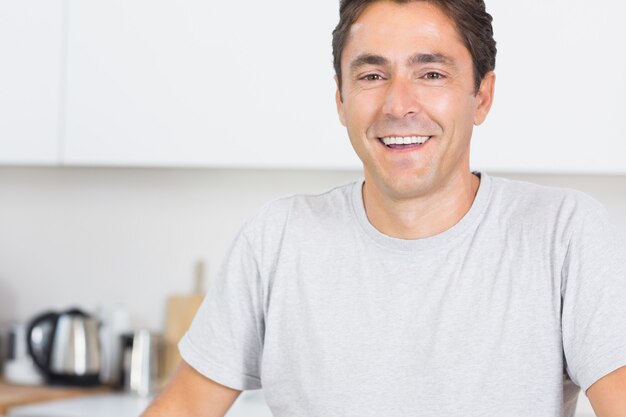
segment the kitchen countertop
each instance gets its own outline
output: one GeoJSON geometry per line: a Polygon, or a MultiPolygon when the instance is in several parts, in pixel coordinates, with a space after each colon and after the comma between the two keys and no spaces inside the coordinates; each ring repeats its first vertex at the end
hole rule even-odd
{"type": "Polygon", "coordinates": [[[111,390],[105,387],[89,388],[50,387],[46,386],[29,386],[9,384],[0,379],[0,416],[4,415],[10,408],[18,406],[42,402],[46,402],[88,395],[92,395],[109,391],[111,390]]]}
{"type": "MultiPolygon", "coordinates": [[[[113,394],[104,394],[58,401],[41,404],[18,407],[11,409],[7,417],[139,417],[152,400],[152,398],[141,397],[129,394],[117,393],[113,394]]],[[[265,402],[262,390],[244,391],[235,402],[225,417],[273,417],[265,402]]],[[[592,408],[582,393],[579,398],[576,417],[595,417],[592,408]]]]}
{"type": "MultiPolygon", "coordinates": [[[[153,399],[149,397],[140,397],[135,395],[120,393],[111,393],[58,401],[41,404],[18,407],[11,409],[7,417],[138,417],[145,410],[153,399]]],[[[225,417],[272,417],[271,413],[265,402],[262,391],[244,391],[236,401],[225,417]]]]}

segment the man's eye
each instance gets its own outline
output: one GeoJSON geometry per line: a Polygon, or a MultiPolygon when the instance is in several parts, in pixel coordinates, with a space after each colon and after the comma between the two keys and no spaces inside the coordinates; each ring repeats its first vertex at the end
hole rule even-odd
{"type": "Polygon", "coordinates": [[[378,74],[368,74],[361,78],[362,80],[371,81],[376,81],[384,79],[378,74]]]}
{"type": "Polygon", "coordinates": [[[436,72],[428,72],[424,77],[425,79],[430,80],[439,80],[441,79],[445,77],[441,74],[436,72]]]}

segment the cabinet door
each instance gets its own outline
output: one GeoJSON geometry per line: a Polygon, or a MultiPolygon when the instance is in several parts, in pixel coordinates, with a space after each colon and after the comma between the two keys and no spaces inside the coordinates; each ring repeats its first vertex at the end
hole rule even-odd
{"type": "Polygon", "coordinates": [[[487,0],[487,6],[494,18],[494,31],[498,47],[496,93],[495,102],[487,122],[475,131],[473,142],[473,167],[499,171],[560,173],[577,172],[626,174],[626,48],[623,43],[626,38],[626,3],[610,0],[598,0],[591,2],[583,0],[529,0],[518,2],[487,0]]]}
{"type": "MultiPolygon", "coordinates": [[[[360,166],[335,115],[331,36],[338,14],[336,1],[296,2],[292,0],[254,1],[154,0],[70,0],[67,112],[64,162],[77,164],[271,167],[356,168],[360,166]]],[[[487,0],[488,11],[492,12],[498,49],[496,99],[487,123],[476,129],[473,140],[472,167],[489,171],[518,172],[571,172],[626,173],[626,137],[626,51],[619,43],[626,38],[626,26],[621,23],[625,5],[611,0],[599,0],[592,3],[581,0],[560,1],[531,0],[517,4],[487,0]]]]}
{"type": "Polygon", "coordinates": [[[60,113],[60,99],[62,74],[63,10],[64,0],[0,0],[0,164],[52,164],[57,163],[60,113]]]}
{"type": "Polygon", "coordinates": [[[331,33],[336,23],[337,2],[299,2],[291,0],[258,1],[154,0],[70,0],[66,135],[63,162],[72,164],[267,167],[359,167],[358,163],[336,114],[331,49],[331,33]]]}

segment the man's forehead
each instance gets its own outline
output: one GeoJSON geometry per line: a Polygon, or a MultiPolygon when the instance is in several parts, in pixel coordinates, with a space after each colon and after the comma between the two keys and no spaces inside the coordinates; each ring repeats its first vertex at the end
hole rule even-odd
{"type": "Polygon", "coordinates": [[[453,50],[446,54],[436,50],[438,45],[444,46],[446,50],[455,44],[466,49],[455,22],[446,15],[439,7],[420,0],[412,2],[399,4],[391,1],[379,1],[369,4],[349,29],[345,47],[346,50],[352,50],[349,55],[353,56],[368,53],[374,55],[385,55],[377,52],[378,46],[382,46],[382,51],[386,47],[404,45],[403,53],[413,53],[415,56],[412,63],[423,62],[427,55],[431,55],[432,62],[450,61],[442,58],[454,55],[453,50]],[[398,8],[406,7],[413,5],[413,10],[406,9],[403,14],[398,8]],[[416,57],[422,49],[423,58],[416,57]]]}
{"type": "Polygon", "coordinates": [[[388,0],[378,0],[369,4],[359,13],[357,18],[350,26],[349,32],[358,32],[365,26],[371,25],[373,23],[380,24],[391,23],[396,26],[399,23],[404,23],[409,26],[415,26],[416,22],[423,26],[428,23],[449,26],[456,30],[457,26],[455,22],[442,6],[423,0],[417,0],[405,2],[399,2],[388,0]]]}

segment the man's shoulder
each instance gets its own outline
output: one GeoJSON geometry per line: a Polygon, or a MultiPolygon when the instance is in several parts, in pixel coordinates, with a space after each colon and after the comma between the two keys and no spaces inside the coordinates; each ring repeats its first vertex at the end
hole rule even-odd
{"type": "Polygon", "coordinates": [[[351,216],[352,206],[352,197],[355,189],[362,180],[358,180],[331,188],[319,193],[307,193],[293,194],[275,199],[261,206],[254,215],[249,218],[244,227],[251,234],[262,234],[270,232],[276,232],[290,225],[305,226],[314,226],[321,222],[341,221],[347,216],[351,216]]]}
{"type": "Polygon", "coordinates": [[[605,211],[604,207],[598,200],[579,190],[559,186],[545,185],[520,180],[501,177],[492,177],[493,187],[492,204],[500,209],[526,217],[535,217],[541,219],[551,220],[557,217],[571,217],[584,216],[590,213],[599,213],[605,211]]]}

